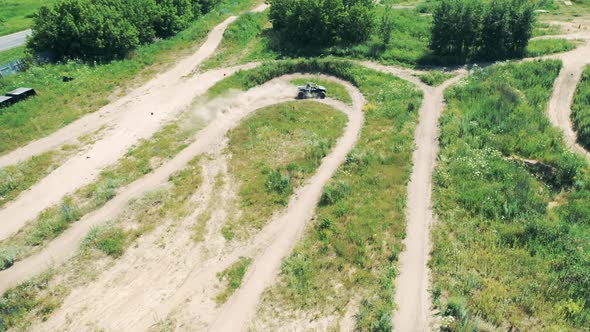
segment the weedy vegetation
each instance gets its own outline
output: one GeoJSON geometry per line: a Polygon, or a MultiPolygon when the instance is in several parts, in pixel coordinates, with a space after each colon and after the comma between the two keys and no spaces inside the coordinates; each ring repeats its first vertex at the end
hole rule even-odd
{"type": "Polygon", "coordinates": [[[229,168],[231,175],[239,181],[239,195],[241,216],[233,220],[227,220],[222,233],[227,239],[247,237],[252,231],[261,229],[269,220],[273,214],[286,206],[293,192],[311,176],[319,166],[323,157],[329,153],[337,138],[341,136],[347,120],[345,115],[329,106],[311,101],[297,101],[270,106],[259,110],[228,133],[229,141],[227,150],[230,155],[229,168]]]}
{"type": "Polygon", "coordinates": [[[576,43],[565,39],[540,39],[530,41],[527,47],[525,55],[528,57],[537,57],[550,54],[566,52],[572,50],[576,47],[576,43]]]}
{"type": "Polygon", "coordinates": [[[506,330],[535,330],[542,326],[552,330],[571,330],[582,329],[590,324],[590,283],[590,247],[587,240],[590,236],[588,200],[590,193],[588,165],[582,158],[569,151],[560,132],[551,125],[545,114],[555,79],[561,67],[560,61],[537,61],[518,64],[510,63],[487,68],[474,74],[447,92],[448,107],[441,120],[441,150],[434,178],[434,206],[439,219],[433,234],[434,248],[430,264],[433,274],[433,298],[445,320],[444,331],[476,330],[483,327],[506,330]]]}
{"type": "Polygon", "coordinates": [[[244,276],[252,262],[252,259],[247,257],[240,257],[236,262],[223,271],[217,274],[218,279],[224,286],[223,288],[215,298],[215,301],[220,305],[226,302],[231,295],[240,287],[244,276]]]}
{"type": "Polygon", "coordinates": [[[434,87],[438,86],[454,76],[456,76],[452,73],[448,73],[440,71],[428,71],[428,72],[424,74],[418,75],[419,79],[424,83],[434,87]]]}

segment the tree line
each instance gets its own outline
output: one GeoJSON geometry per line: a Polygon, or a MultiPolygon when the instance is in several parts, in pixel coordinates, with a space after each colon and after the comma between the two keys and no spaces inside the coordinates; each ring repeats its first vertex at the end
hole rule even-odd
{"type": "Polygon", "coordinates": [[[273,30],[278,33],[281,41],[294,45],[317,46],[331,46],[337,44],[354,44],[367,40],[371,34],[375,25],[374,0],[268,0],[271,5],[269,17],[273,25],[273,30]]]}
{"type": "Polygon", "coordinates": [[[462,61],[481,59],[482,60],[496,60],[523,57],[528,43],[531,37],[535,16],[532,2],[525,0],[494,0],[490,1],[476,0],[441,0],[433,13],[433,21],[431,42],[430,46],[435,55],[462,61]]]}
{"type": "Polygon", "coordinates": [[[43,6],[34,18],[33,34],[28,43],[28,47],[35,52],[44,52],[56,59],[74,58],[84,60],[105,61],[123,57],[140,45],[151,42],[156,38],[164,38],[169,37],[188,27],[190,22],[212,9],[220,0],[61,0],[51,7],[43,6]]]}

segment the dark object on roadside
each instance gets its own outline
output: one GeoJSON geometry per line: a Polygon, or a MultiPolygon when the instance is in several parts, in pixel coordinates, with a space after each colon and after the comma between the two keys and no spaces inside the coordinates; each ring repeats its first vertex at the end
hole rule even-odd
{"type": "Polygon", "coordinates": [[[69,82],[73,80],[75,79],[72,77],[67,76],[63,76],[62,78],[62,82],[69,82]]]}
{"type": "Polygon", "coordinates": [[[318,98],[323,99],[325,98],[327,94],[327,90],[325,87],[318,85],[314,83],[308,83],[304,86],[298,86],[299,92],[297,96],[298,100],[299,99],[318,98]]]}
{"type": "Polygon", "coordinates": [[[27,88],[21,87],[7,93],[6,96],[11,96],[14,100],[14,102],[18,102],[28,98],[32,96],[35,96],[36,94],[35,90],[31,88],[27,88]]]}
{"type": "Polygon", "coordinates": [[[14,99],[12,97],[8,96],[0,96],[0,108],[7,107],[13,104],[14,103],[14,99]]]}

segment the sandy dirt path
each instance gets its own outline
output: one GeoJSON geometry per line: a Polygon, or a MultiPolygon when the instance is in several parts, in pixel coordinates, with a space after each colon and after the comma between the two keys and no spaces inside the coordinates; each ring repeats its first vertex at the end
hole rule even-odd
{"type": "Polygon", "coordinates": [[[93,226],[107,221],[114,218],[125,206],[130,199],[138,197],[143,193],[167,181],[170,175],[176,171],[185,167],[195,156],[207,151],[220,142],[227,131],[238,124],[242,118],[255,109],[292,99],[293,95],[292,87],[284,83],[272,81],[264,85],[253,89],[234,97],[225,97],[223,103],[214,102],[195,111],[197,116],[209,117],[213,114],[217,116],[207,127],[197,133],[194,142],[169,161],[153,172],[135,181],[121,190],[119,194],[100,209],[86,215],[74,224],[60,236],[51,242],[41,253],[27,258],[17,263],[7,270],[0,271],[0,293],[49,267],[50,265],[62,263],[76,252],[81,240],[93,226]]]}
{"type": "Polygon", "coordinates": [[[428,86],[415,77],[416,71],[386,66],[365,61],[363,65],[376,70],[393,74],[418,86],[423,92],[423,99],[419,114],[419,121],[415,133],[415,142],[416,148],[413,154],[413,168],[408,187],[407,216],[406,237],[404,241],[405,248],[399,259],[399,273],[395,283],[396,287],[395,300],[397,307],[393,314],[393,322],[394,330],[401,331],[431,331],[432,302],[428,291],[430,284],[430,273],[427,264],[430,257],[431,245],[430,231],[434,220],[431,201],[432,195],[432,176],[438,151],[438,120],[444,108],[444,90],[461,79],[468,73],[464,70],[458,70],[457,75],[437,87],[428,86]]]}
{"type": "Polygon", "coordinates": [[[431,227],[435,220],[432,209],[432,176],[438,151],[439,118],[444,108],[444,92],[446,88],[460,80],[465,75],[461,74],[434,88],[430,87],[424,90],[424,99],[420,110],[419,121],[415,134],[416,149],[413,154],[413,168],[408,187],[406,239],[404,239],[405,249],[401,254],[399,260],[399,274],[396,279],[395,301],[398,309],[394,312],[393,325],[396,331],[431,331],[432,302],[428,290],[430,286],[430,273],[427,264],[430,257],[431,245],[431,227]]]}
{"type": "Polygon", "coordinates": [[[590,153],[577,143],[577,136],[573,129],[571,117],[571,108],[575,92],[582,75],[585,66],[590,64],[590,34],[586,33],[584,36],[586,39],[583,44],[579,46],[574,50],[560,55],[556,58],[562,60],[563,66],[555,82],[552,96],[549,103],[547,114],[552,124],[556,127],[562,130],[566,142],[570,148],[583,156],[590,161],[590,153]]]}
{"type": "MultiPolygon", "coordinates": [[[[196,211],[171,234],[164,228],[141,239],[138,245],[128,251],[113,268],[100,275],[97,281],[73,291],[66,300],[63,306],[52,315],[49,320],[35,329],[42,330],[69,330],[73,331],[101,328],[114,331],[144,331],[169,316],[174,316],[176,322],[186,330],[205,329],[217,318],[216,322],[225,322],[229,316],[235,326],[243,327],[247,325],[249,314],[253,314],[257,304],[255,300],[266,286],[271,283],[283,257],[287,255],[296,242],[306,223],[311,217],[324,185],[332,176],[354,145],[362,129],[364,100],[358,91],[349,84],[345,83],[353,98],[353,107],[328,99],[321,101],[332,106],[348,115],[349,121],[344,133],[328,156],[324,158],[315,175],[295,192],[287,209],[274,217],[265,228],[250,240],[235,247],[227,246],[220,233],[223,225],[225,203],[220,204],[222,209],[213,211],[206,240],[199,246],[190,238],[190,224],[213,196],[211,181],[218,172],[228,173],[224,158],[218,155],[225,143],[224,134],[231,126],[236,126],[242,118],[265,104],[270,104],[283,97],[268,98],[268,96],[286,92],[290,100],[295,93],[295,88],[284,81],[303,75],[287,75],[246,93],[251,98],[256,97],[256,105],[239,105],[240,111],[227,109],[224,116],[233,118],[222,121],[230,126],[221,126],[217,118],[208,128],[213,127],[221,130],[219,135],[204,135],[212,139],[205,151],[216,154],[212,161],[204,161],[204,182],[196,194],[196,211]],[[214,285],[218,283],[216,275],[244,255],[256,258],[239,293],[222,312],[212,300],[216,291],[214,285]],[[168,239],[164,248],[158,248],[156,244],[163,235],[168,239]]],[[[224,202],[228,200],[228,185],[232,182],[226,178],[222,195],[224,202]]]]}
{"type": "Polygon", "coordinates": [[[352,111],[347,113],[349,121],[344,133],[330,154],[324,158],[316,173],[291,201],[286,211],[279,218],[278,222],[284,225],[280,233],[264,250],[254,261],[244,278],[243,285],[228,302],[209,328],[210,331],[244,331],[256,311],[260,296],[267,286],[271,285],[279,271],[282,259],[288,255],[302,234],[306,222],[312,218],[316,206],[319,201],[325,183],[329,180],[344,161],[348,153],[356,143],[359,137],[363,122],[363,115],[362,110],[365,100],[357,89],[351,91],[348,85],[353,101],[352,111]]]}
{"type": "MultiPolygon", "coordinates": [[[[64,196],[95,180],[103,168],[114,163],[139,140],[149,138],[165,123],[173,119],[182,111],[189,107],[195,97],[204,93],[217,82],[240,69],[251,68],[257,64],[251,64],[210,71],[197,75],[191,74],[199,63],[211,56],[221,41],[225,28],[238,17],[232,16],[213,29],[205,42],[194,55],[180,61],[175,67],[151,80],[143,86],[133,91],[128,95],[94,113],[90,114],[52,134],[0,158],[0,166],[14,163],[59,146],[84,134],[98,129],[106,125],[110,127],[99,140],[80,153],[74,156],[0,210],[0,241],[17,232],[28,221],[35,218],[42,210],[60,202],[64,196]]],[[[268,5],[255,7],[254,11],[264,10],[268,5]]]]}

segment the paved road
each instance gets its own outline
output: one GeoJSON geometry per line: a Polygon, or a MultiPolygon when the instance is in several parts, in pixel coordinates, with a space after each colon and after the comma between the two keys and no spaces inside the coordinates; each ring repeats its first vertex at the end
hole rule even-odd
{"type": "Polygon", "coordinates": [[[32,31],[29,29],[23,31],[0,37],[0,52],[20,46],[24,44],[26,40],[26,36],[31,35],[32,31]]]}

